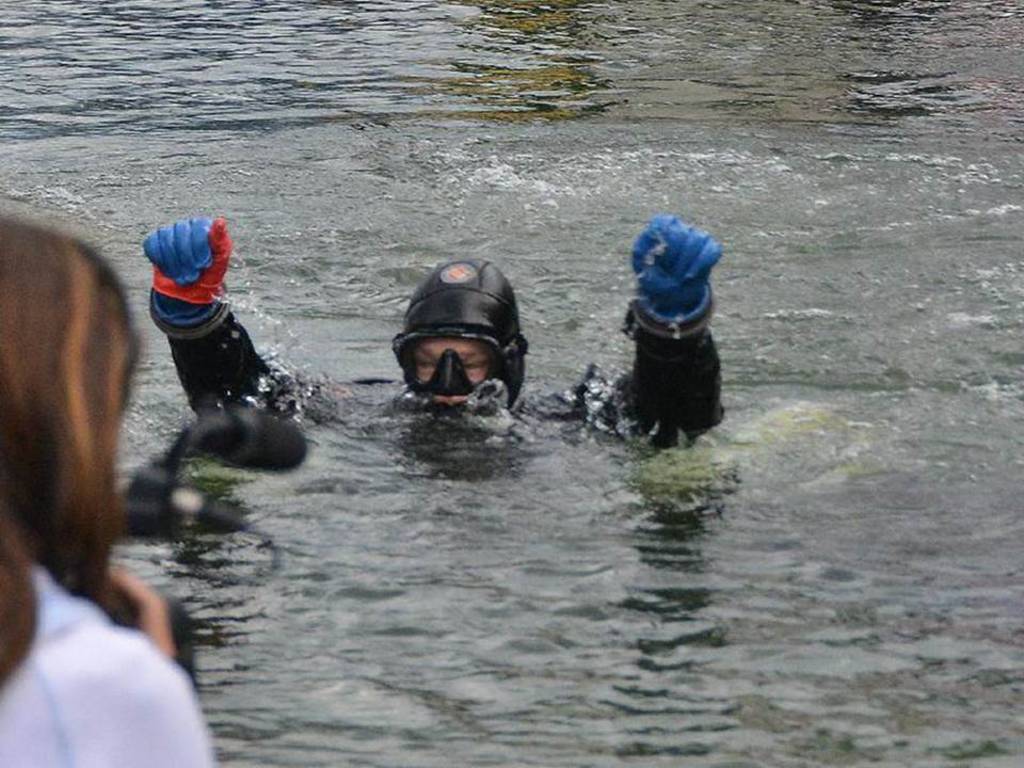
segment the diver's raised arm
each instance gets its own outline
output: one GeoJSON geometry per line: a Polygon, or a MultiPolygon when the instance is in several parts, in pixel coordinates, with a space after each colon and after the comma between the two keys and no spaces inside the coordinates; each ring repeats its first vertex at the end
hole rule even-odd
{"type": "Polygon", "coordinates": [[[632,383],[634,406],[641,428],[647,433],[657,428],[653,439],[657,446],[675,445],[680,430],[692,437],[718,424],[722,420],[720,363],[709,328],[714,303],[710,283],[710,271],[721,257],[722,247],[715,238],[671,215],[663,214],[653,217],[633,244],[632,266],[637,278],[637,295],[630,303],[625,329],[636,344],[632,383]]]}
{"type": "Polygon", "coordinates": [[[245,328],[235,319],[224,300],[224,281],[233,247],[224,218],[190,218],[157,229],[146,237],[143,244],[144,253],[154,267],[152,288],[150,294],[150,313],[157,327],[167,335],[179,378],[193,408],[210,401],[237,402],[256,396],[260,377],[268,372],[268,367],[255,350],[245,328]]]}

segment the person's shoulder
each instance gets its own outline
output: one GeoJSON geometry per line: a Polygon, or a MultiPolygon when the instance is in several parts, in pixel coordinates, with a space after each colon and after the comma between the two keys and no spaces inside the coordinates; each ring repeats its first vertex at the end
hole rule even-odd
{"type": "Polygon", "coordinates": [[[96,693],[96,685],[106,689],[116,686],[121,694],[145,698],[151,690],[188,690],[187,677],[179,670],[139,631],[120,627],[106,622],[90,621],[79,623],[45,642],[39,650],[37,661],[42,671],[56,687],[70,691],[83,688],[96,693]]]}
{"type": "Polygon", "coordinates": [[[196,696],[186,675],[158,650],[142,633],[103,622],[84,622],[52,638],[37,650],[34,661],[50,694],[58,719],[68,731],[69,741],[98,759],[119,760],[116,764],[133,765],[133,760],[154,749],[148,765],[212,766],[208,736],[196,696]]]}

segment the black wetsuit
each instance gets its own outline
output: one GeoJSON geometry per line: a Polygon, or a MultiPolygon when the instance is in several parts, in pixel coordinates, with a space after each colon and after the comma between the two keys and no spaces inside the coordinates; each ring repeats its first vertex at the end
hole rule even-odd
{"type": "MultiPolygon", "coordinates": [[[[579,384],[556,398],[558,405],[552,408],[551,398],[536,408],[547,415],[582,419],[601,429],[622,435],[651,434],[653,443],[661,448],[677,444],[679,431],[691,439],[718,424],[722,419],[720,363],[714,342],[705,322],[680,339],[654,335],[635,321],[632,311],[627,317],[625,330],[637,343],[632,372],[607,380],[591,365],[579,384]]],[[[309,396],[323,396],[322,388],[303,384],[283,370],[271,367],[256,351],[247,332],[224,304],[211,319],[194,329],[172,327],[153,316],[158,326],[167,334],[179,377],[194,410],[212,401],[255,403],[282,412],[298,410],[309,396]]],[[[513,410],[532,407],[527,403],[517,402],[513,410]]]]}

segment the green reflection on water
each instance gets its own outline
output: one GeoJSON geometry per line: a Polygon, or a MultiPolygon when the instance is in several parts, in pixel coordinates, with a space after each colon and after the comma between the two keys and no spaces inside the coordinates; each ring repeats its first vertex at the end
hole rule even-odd
{"type": "Polygon", "coordinates": [[[568,34],[579,28],[585,13],[595,4],[586,0],[548,0],[539,3],[534,0],[454,0],[453,4],[478,8],[482,11],[479,16],[469,20],[466,24],[496,32],[512,33],[518,35],[545,35],[568,34]]]}
{"type": "Polygon", "coordinates": [[[577,37],[588,26],[586,12],[591,3],[574,0],[553,0],[543,3],[516,0],[509,2],[481,2],[477,0],[459,0],[454,4],[479,8],[480,14],[464,22],[466,32],[482,35],[486,44],[468,43],[463,47],[473,56],[446,64],[458,74],[452,77],[424,79],[420,92],[444,93],[471,102],[472,106],[464,110],[444,110],[434,113],[439,117],[455,118],[468,116],[498,122],[518,122],[531,119],[568,120],[601,111],[608,106],[592,101],[593,94],[607,89],[609,84],[594,73],[589,65],[602,58],[577,47],[577,37]]]}

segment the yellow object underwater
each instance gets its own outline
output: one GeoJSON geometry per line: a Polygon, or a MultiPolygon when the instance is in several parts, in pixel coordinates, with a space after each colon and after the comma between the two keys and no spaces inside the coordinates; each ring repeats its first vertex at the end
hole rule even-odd
{"type": "Polygon", "coordinates": [[[728,422],[699,438],[691,446],[655,451],[646,446],[639,450],[633,478],[634,489],[651,502],[699,503],[734,491],[741,475],[759,471],[765,464],[795,481],[806,482],[832,477],[849,477],[875,471],[857,456],[866,446],[862,435],[868,425],[850,422],[830,407],[810,402],[797,402],[771,409],[754,419],[732,427],[728,422]],[[794,467],[807,471],[795,473],[794,467]]]}

